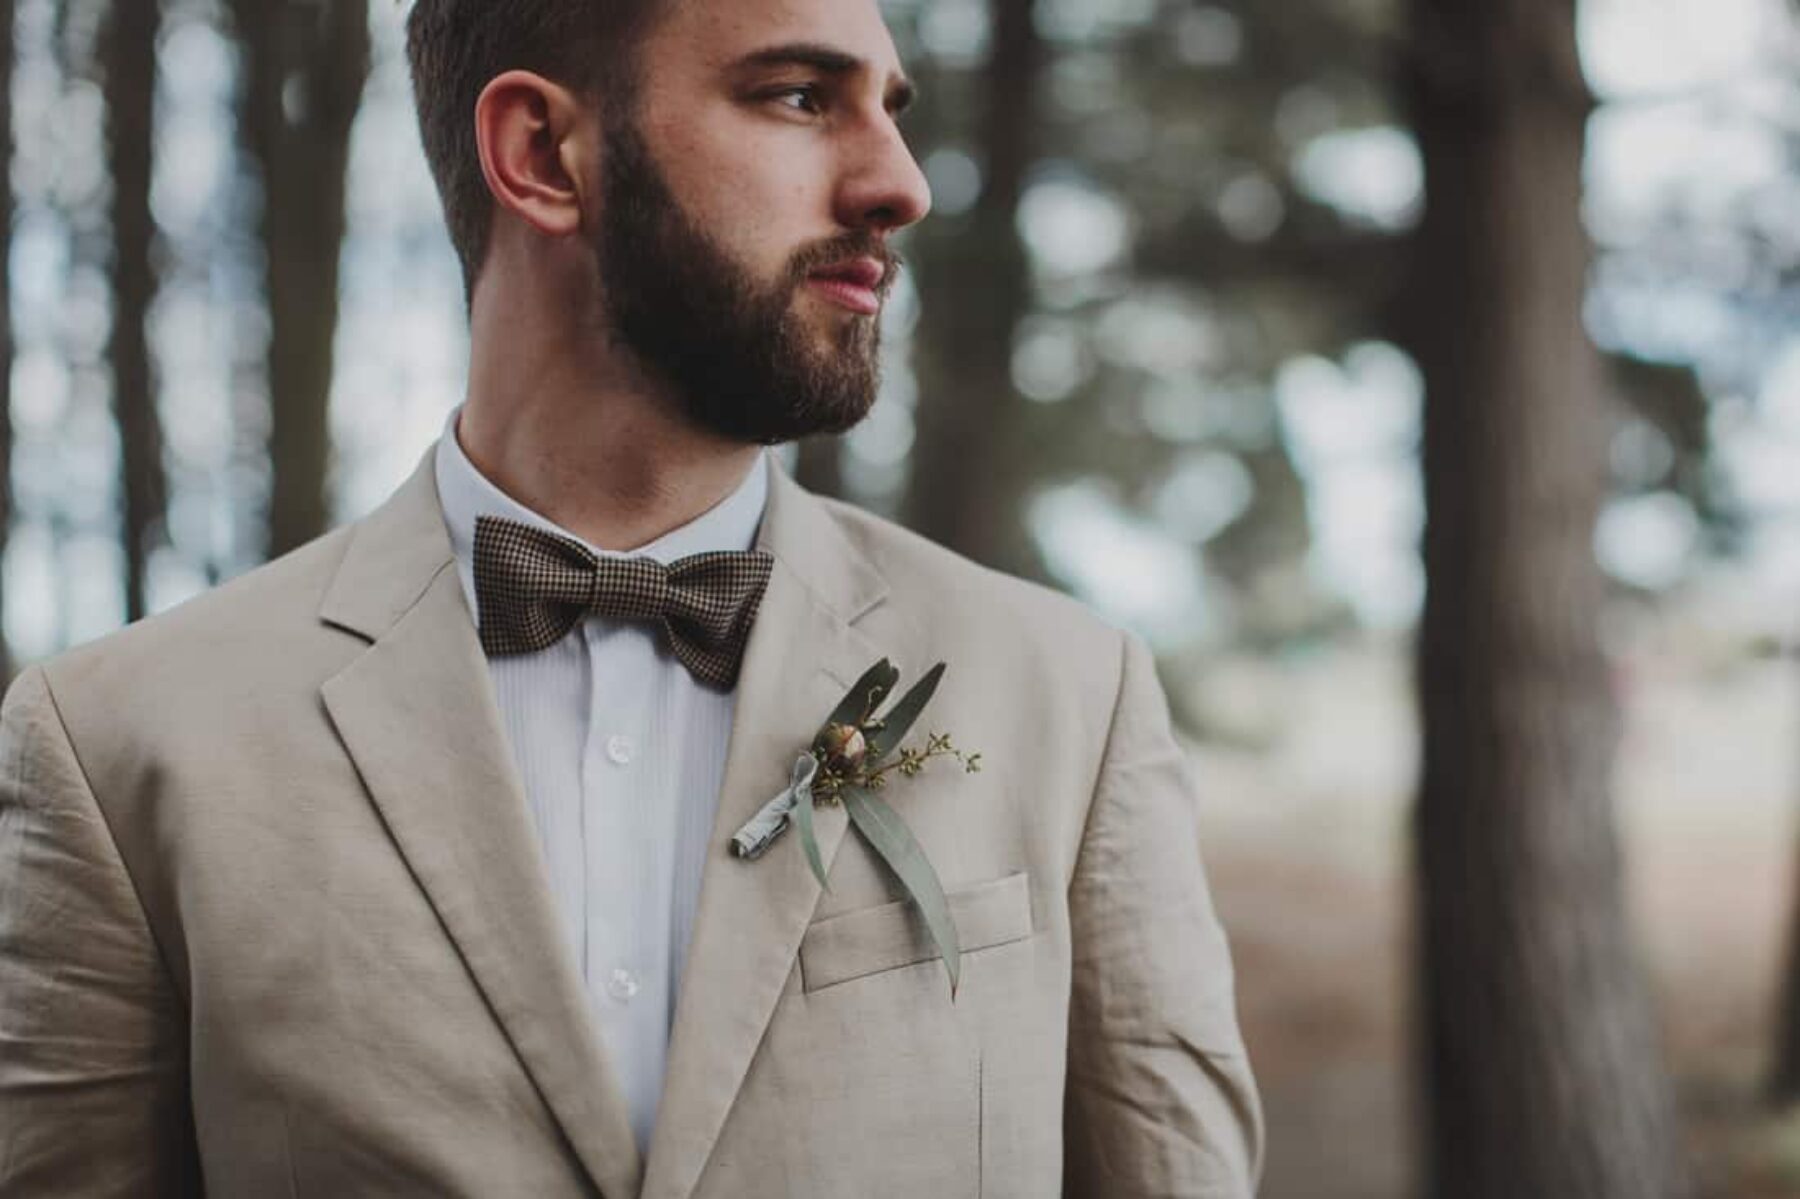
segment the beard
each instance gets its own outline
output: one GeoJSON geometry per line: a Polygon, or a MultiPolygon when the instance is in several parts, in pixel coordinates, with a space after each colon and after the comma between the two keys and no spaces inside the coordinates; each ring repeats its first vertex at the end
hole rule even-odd
{"type": "Polygon", "coordinates": [[[669,388],[685,415],[696,425],[734,441],[771,445],[818,433],[842,433],[860,422],[873,406],[879,387],[879,319],[860,316],[840,321],[830,338],[822,338],[798,310],[797,301],[811,271],[855,257],[871,257],[888,267],[881,289],[885,293],[899,265],[896,255],[874,234],[855,234],[811,245],[794,255],[781,277],[765,286],[681,207],[635,124],[607,122],[602,170],[602,216],[593,247],[606,294],[611,335],[669,388]]]}

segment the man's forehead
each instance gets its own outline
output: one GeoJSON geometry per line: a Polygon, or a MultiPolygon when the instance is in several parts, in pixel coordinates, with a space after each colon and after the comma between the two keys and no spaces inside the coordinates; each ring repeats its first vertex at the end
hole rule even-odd
{"type": "Polygon", "coordinates": [[[868,70],[879,77],[904,78],[905,72],[876,0],[690,0],[675,0],[661,27],[675,50],[708,67],[720,70],[778,60],[783,49],[802,46],[840,57],[848,68],[868,70]]]}

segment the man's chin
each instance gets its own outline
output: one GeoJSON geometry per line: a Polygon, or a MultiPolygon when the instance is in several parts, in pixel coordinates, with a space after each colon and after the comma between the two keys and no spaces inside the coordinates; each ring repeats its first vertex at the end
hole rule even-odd
{"type": "Polygon", "coordinates": [[[819,403],[808,412],[806,416],[793,422],[784,440],[793,440],[816,435],[837,435],[845,433],[865,420],[873,407],[874,391],[858,388],[840,390],[828,400],[819,403]]]}
{"type": "Polygon", "coordinates": [[[806,329],[822,361],[839,361],[847,356],[866,357],[874,352],[871,339],[875,333],[875,318],[861,315],[817,293],[806,295],[796,307],[797,322],[806,329]]]}
{"type": "Polygon", "coordinates": [[[800,320],[810,336],[810,365],[816,374],[836,378],[840,390],[851,391],[866,387],[872,391],[877,384],[879,344],[874,329],[864,324],[864,319],[834,305],[834,311],[823,320],[800,320]]]}
{"type": "Polygon", "coordinates": [[[705,404],[689,404],[687,414],[696,426],[726,440],[741,444],[775,445],[817,435],[843,434],[862,422],[873,408],[875,386],[860,383],[810,392],[794,386],[773,389],[783,394],[756,397],[791,406],[770,409],[725,411],[705,404]],[[794,405],[797,391],[804,400],[794,405]]]}

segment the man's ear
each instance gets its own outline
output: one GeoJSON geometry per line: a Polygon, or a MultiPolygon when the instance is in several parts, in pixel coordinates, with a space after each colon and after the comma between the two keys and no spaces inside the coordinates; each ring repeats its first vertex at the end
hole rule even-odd
{"type": "Polygon", "coordinates": [[[546,236],[559,237],[575,234],[582,228],[584,193],[593,175],[588,157],[595,124],[573,92],[534,73],[516,69],[493,78],[478,98],[475,111],[475,132],[482,170],[497,207],[517,216],[546,236]]]}

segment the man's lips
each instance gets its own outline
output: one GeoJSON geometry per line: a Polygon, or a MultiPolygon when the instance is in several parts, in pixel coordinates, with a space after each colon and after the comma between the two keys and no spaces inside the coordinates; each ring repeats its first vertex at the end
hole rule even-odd
{"type": "Polygon", "coordinates": [[[819,269],[809,276],[809,282],[824,295],[845,307],[862,315],[877,315],[881,308],[880,288],[888,273],[886,265],[877,259],[865,257],[850,260],[819,269]]]}

